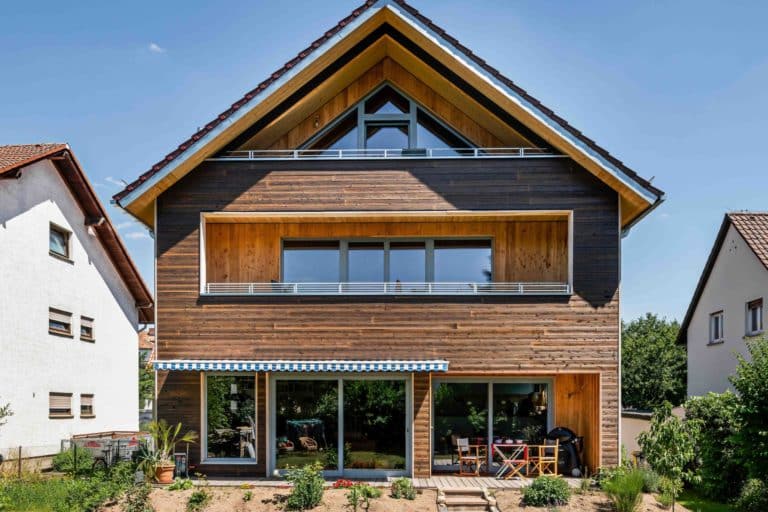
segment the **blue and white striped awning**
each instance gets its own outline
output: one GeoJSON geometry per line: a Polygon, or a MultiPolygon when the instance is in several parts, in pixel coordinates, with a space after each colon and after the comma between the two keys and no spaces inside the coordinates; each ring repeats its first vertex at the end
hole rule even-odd
{"type": "Polygon", "coordinates": [[[257,372],[447,372],[449,361],[441,360],[295,360],[253,361],[210,360],[171,360],[167,361],[154,361],[155,370],[200,371],[234,371],[257,372]]]}

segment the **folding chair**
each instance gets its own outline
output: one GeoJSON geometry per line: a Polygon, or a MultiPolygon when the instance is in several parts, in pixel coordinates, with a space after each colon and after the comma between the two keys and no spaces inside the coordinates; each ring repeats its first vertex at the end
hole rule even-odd
{"type": "Polygon", "coordinates": [[[534,462],[535,471],[540,475],[557,475],[559,446],[559,440],[552,441],[550,440],[545,440],[545,445],[537,445],[537,455],[534,462]]]}
{"type": "Polygon", "coordinates": [[[469,445],[469,438],[459,438],[457,441],[457,448],[459,467],[459,475],[478,475],[480,468],[480,459],[478,453],[473,453],[469,445]]]}
{"type": "Polygon", "coordinates": [[[509,456],[505,456],[504,452],[499,447],[494,445],[494,451],[501,459],[501,466],[496,474],[496,478],[500,478],[509,479],[517,476],[521,478],[525,476],[521,472],[528,467],[530,462],[528,454],[528,445],[515,445],[513,451],[509,456]]]}

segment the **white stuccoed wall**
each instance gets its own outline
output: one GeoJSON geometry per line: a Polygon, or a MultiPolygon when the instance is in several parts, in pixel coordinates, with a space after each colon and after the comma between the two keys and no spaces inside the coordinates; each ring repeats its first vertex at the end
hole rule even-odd
{"type": "Polygon", "coordinates": [[[727,378],[735,372],[737,361],[734,352],[746,355],[746,303],[762,297],[764,304],[764,326],[768,318],[765,308],[768,302],[768,272],[734,227],[730,226],[714,266],[689,325],[687,334],[688,344],[688,396],[699,396],[711,391],[720,393],[732,388],[727,378]],[[724,310],[724,343],[709,345],[709,315],[720,310],[724,310]]]}
{"type": "Polygon", "coordinates": [[[60,441],[74,434],[114,430],[137,430],[137,312],[133,299],[97,238],[89,234],[84,224],[84,215],[53,165],[46,160],[34,164],[25,170],[19,180],[0,180],[0,403],[10,402],[14,414],[0,430],[0,454],[7,457],[9,449],[22,445],[25,455],[38,455],[58,450],[60,441]],[[72,264],[48,255],[49,222],[57,224],[72,231],[71,250],[72,264]],[[48,334],[48,307],[57,307],[73,314],[73,339],[48,334]],[[49,392],[73,393],[73,419],[48,419],[48,396],[49,392]],[[95,344],[79,340],[79,315],[94,318],[95,344]],[[95,419],[80,419],[80,393],[94,394],[95,419]]]}

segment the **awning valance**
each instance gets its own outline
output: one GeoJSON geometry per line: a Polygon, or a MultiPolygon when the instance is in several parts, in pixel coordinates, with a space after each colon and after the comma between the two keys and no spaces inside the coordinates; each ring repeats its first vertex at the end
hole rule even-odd
{"type": "Polygon", "coordinates": [[[449,361],[440,360],[293,360],[251,361],[214,360],[171,360],[167,361],[154,361],[155,370],[198,371],[236,371],[259,372],[447,372],[449,361]]]}

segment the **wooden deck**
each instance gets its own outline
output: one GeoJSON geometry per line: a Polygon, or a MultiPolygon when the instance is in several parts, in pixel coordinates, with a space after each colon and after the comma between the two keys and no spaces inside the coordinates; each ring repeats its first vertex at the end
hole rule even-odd
{"type": "MultiPolygon", "coordinates": [[[[475,489],[479,488],[498,489],[517,489],[529,485],[532,479],[525,479],[513,478],[508,480],[498,479],[492,476],[467,477],[452,475],[434,475],[429,478],[413,478],[414,487],[422,489],[475,489]]],[[[574,488],[579,486],[579,479],[573,478],[565,478],[569,485],[574,488]]]]}

